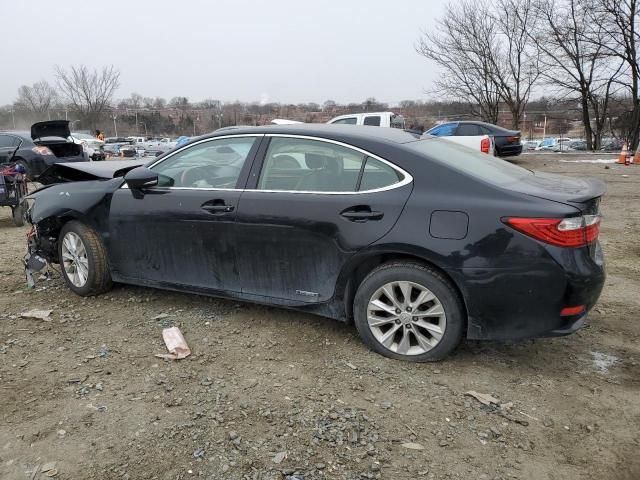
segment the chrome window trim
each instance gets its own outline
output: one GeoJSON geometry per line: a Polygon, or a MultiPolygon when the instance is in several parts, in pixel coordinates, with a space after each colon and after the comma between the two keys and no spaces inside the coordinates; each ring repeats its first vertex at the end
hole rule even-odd
{"type": "MultiPolygon", "coordinates": [[[[148,168],[150,169],[188,148],[204,143],[222,139],[231,138],[256,137],[264,137],[266,134],[238,134],[234,135],[228,135],[212,137],[206,138],[190,144],[185,145],[149,166],[148,168]]],[[[182,187],[174,187],[177,188],[184,188],[182,187]]]]}
{"type": "Polygon", "coordinates": [[[325,191],[280,190],[268,190],[256,188],[254,189],[248,189],[246,191],[272,193],[289,193],[312,194],[335,195],[353,195],[375,193],[399,188],[413,182],[413,177],[405,170],[393,163],[372,153],[358,147],[342,142],[330,139],[305,135],[269,133],[265,137],[294,138],[319,141],[333,144],[357,151],[367,156],[382,162],[391,168],[395,171],[400,173],[405,178],[388,186],[370,190],[337,192],[325,191]]]}
{"type": "MultiPolygon", "coordinates": [[[[238,189],[203,187],[153,187],[154,189],[173,190],[214,191],[229,191],[246,192],[303,194],[326,195],[355,195],[375,193],[391,190],[402,187],[413,182],[413,177],[405,170],[393,163],[379,156],[360,148],[340,141],[307,135],[283,134],[273,133],[275,134],[247,134],[227,135],[216,137],[208,138],[183,147],[149,166],[151,168],[170,158],[181,151],[189,147],[210,141],[227,138],[256,137],[271,137],[294,138],[319,141],[337,145],[357,151],[367,156],[382,162],[403,175],[403,179],[395,183],[385,187],[374,189],[359,191],[330,192],[324,191],[282,190],[266,190],[257,188],[253,189],[238,189]]],[[[126,182],[119,188],[128,189],[126,182]]]]}

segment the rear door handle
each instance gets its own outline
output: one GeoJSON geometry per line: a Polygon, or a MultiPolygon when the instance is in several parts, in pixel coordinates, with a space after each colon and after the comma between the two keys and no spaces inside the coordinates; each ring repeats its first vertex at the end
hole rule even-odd
{"type": "Polygon", "coordinates": [[[364,222],[372,220],[378,220],[382,219],[384,215],[383,212],[370,210],[372,209],[367,206],[362,206],[358,207],[354,207],[343,210],[340,214],[343,217],[351,221],[356,222],[364,222]]]}
{"type": "Polygon", "coordinates": [[[224,200],[218,199],[213,201],[205,202],[201,207],[202,209],[209,212],[213,214],[220,213],[229,213],[234,210],[234,206],[226,204],[224,200]]]}

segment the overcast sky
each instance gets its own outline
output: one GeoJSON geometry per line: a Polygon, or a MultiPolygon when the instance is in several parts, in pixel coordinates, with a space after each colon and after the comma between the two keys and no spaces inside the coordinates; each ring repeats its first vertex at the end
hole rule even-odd
{"type": "Polygon", "coordinates": [[[231,101],[321,102],[330,99],[340,102],[361,101],[370,96],[392,103],[405,99],[422,99],[437,73],[429,62],[415,52],[414,45],[422,30],[432,26],[448,0],[215,0],[208,1],[178,0],[105,0],[101,1],[79,0],[0,0],[0,16],[2,20],[2,72],[0,76],[0,105],[14,102],[19,86],[45,79],[52,82],[54,65],[84,64],[97,67],[113,64],[121,71],[121,85],[115,96],[122,99],[134,92],[147,96],[187,96],[192,102],[209,98],[231,101]]]}

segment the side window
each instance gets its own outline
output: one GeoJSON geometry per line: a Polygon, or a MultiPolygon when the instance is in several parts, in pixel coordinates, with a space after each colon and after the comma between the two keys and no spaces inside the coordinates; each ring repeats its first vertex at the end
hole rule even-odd
{"type": "Polygon", "coordinates": [[[170,187],[203,188],[235,188],[243,166],[256,140],[256,137],[236,137],[232,138],[216,139],[194,145],[171,156],[150,169],[159,172],[159,186],[170,187]]]}
{"type": "Polygon", "coordinates": [[[383,188],[394,184],[398,182],[402,179],[400,173],[398,172],[390,166],[374,158],[368,157],[363,171],[359,188],[359,191],[363,191],[383,188]]]}
{"type": "Polygon", "coordinates": [[[257,189],[266,190],[306,191],[319,192],[355,192],[365,155],[355,150],[328,142],[295,138],[273,137],[270,142],[262,168],[257,189]]]}
{"type": "Polygon", "coordinates": [[[381,117],[379,116],[368,116],[364,118],[364,125],[376,126],[380,126],[381,122],[381,117]]]}
{"type": "Polygon", "coordinates": [[[482,131],[477,125],[473,124],[463,124],[465,123],[459,125],[456,132],[456,136],[476,136],[483,135],[482,131]]]}
{"type": "Polygon", "coordinates": [[[357,118],[355,117],[348,117],[350,118],[345,118],[334,121],[330,124],[350,124],[354,125],[357,124],[357,118]]]}
{"type": "Polygon", "coordinates": [[[13,141],[13,137],[6,135],[0,135],[0,148],[13,146],[14,142],[13,141]]]}
{"type": "Polygon", "coordinates": [[[450,123],[448,124],[444,124],[434,128],[428,132],[431,135],[439,137],[448,136],[452,136],[458,124],[450,123]]]}

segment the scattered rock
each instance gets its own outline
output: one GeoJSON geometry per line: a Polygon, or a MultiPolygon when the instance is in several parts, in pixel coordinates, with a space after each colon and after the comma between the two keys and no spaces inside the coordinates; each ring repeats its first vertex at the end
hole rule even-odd
{"type": "Polygon", "coordinates": [[[404,448],[414,450],[424,450],[424,446],[418,443],[409,442],[401,444],[401,446],[404,448]]]}
{"type": "Polygon", "coordinates": [[[281,451],[283,452],[279,452],[272,458],[273,463],[278,464],[279,464],[284,460],[287,458],[287,452],[285,451],[281,451]]]}
{"type": "Polygon", "coordinates": [[[34,309],[27,311],[20,314],[21,318],[31,319],[35,319],[45,321],[51,321],[50,316],[53,310],[45,310],[34,309]]]}
{"type": "Polygon", "coordinates": [[[483,404],[488,406],[492,405],[499,405],[499,400],[488,394],[479,393],[474,391],[468,391],[464,394],[474,398],[483,404]]]}

